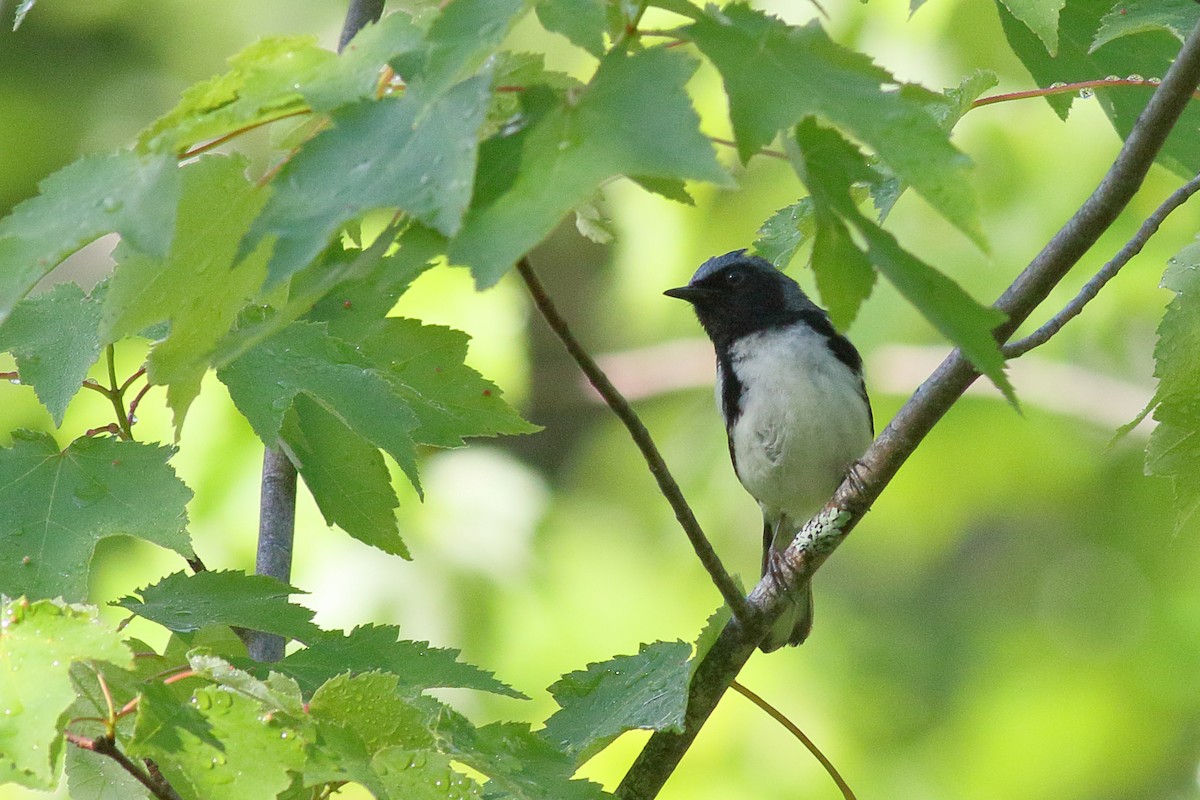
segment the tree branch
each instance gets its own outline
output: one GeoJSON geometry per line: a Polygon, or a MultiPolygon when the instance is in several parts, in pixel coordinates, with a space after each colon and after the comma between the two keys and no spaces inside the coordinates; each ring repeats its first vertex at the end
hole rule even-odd
{"type": "MultiPolygon", "coordinates": [[[[1108,228],[1138,190],[1155,157],[1200,82],[1200,25],[1192,32],[1096,190],[994,304],[1009,317],[996,331],[997,341],[1004,342],[1108,228]]],[[[956,348],[905,404],[865,454],[854,474],[842,483],[821,515],[804,528],[783,554],[785,584],[792,592],[801,588],[862,517],[916,447],[979,374],[956,348]]],[[[767,576],[751,593],[749,603],[762,613],[749,628],[734,621],[728,624],[693,674],[683,732],[656,732],[649,740],[615,793],[623,800],[652,800],[672,773],[722,695],[755,649],[763,631],[786,608],[787,590],[767,576]]]]}
{"type": "MultiPolygon", "coordinates": [[[[294,525],[297,482],[297,470],[287,454],[279,447],[267,447],[264,452],[260,498],[260,514],[255,573],[261,575],[268,575],[289,584],[294,540],[294,525]]],[[[251,630],[245,636],[250,657],[259,662],[273,662],[283,659],[286,642],[282,636],[251,630]]]]}
{"type": "MultiPolygon", "coordinates": [[[[294,540],[294,527],[297,475],[296,467],[281,449],[269,446],[265,449],[260,487],[260,516],[256,558],[256,573],[274,577],[289,584],[294,540]]],[[[338,46],[339,54],[361,28],[380,19],[384,6],[384,0],[350,0],[338,46]]],[[[250,657],[261,662],[279,661],[283,656],[286,642],[278,635],[249,631],[247,641],[250,657]]]]}
{"type": "Polygon", "coordinates": [[[113,759],[128,773],[141,783],[157,800],[181,800],[181,798],[165,779],[157,779],[139,766],[117,748],[115,741],[111,737],[103,736],[92,739],[68,731],[64,734],[67,741],[79,747],[113,759]]]}
{"type": "Polygon", "coordinates": [[[1100,290],[1134,257],[1140,252],[1146,243],[1158,230],[1164,219],[1200,190],[1200,173],[1174,192],[1151,214],[1125,246],[1088,281],[1076,296],[1053,317],[1028,336],[1005,345],[1002,349],[1006,358],[1015,358],[1045,343],[1056,334],[1072,319],[1080,313],[1085,305],[1097,296],[1100,290]]]}
{"type": "Polygon", "coordinates": [[[527,258],[522,258],[517,265],[517,271],[524,281],[538,310],[602,398],[626,427],[657,482],[660,490],[669,503],[701,562],[737,619],[748,622],[754,614],[746,599],[724,567],[701,528],[648,431],[628,402],[577,340],[540,282],[527,258]]]}

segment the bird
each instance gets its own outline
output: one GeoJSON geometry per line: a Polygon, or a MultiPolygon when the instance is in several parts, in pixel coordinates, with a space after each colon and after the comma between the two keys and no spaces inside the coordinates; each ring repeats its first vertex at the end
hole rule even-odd
{"type": "MultiPolygon", "coordinates": [[[[705,260],[686,286],[669,289],[663,294],[689,302],[713,345],[717,362],[716,404],[724,420],[732,466],[743,487],[759,503],[763,519],[762,575],[767,575],[775,558],[787,547],[801,527],[823,506],[866,450],[874,436],[874,421],[864,380],[862,358],[852,343],[834,328],[826,311],[812,301],[795,281],[763,258],[738,250],[705,260]]],[[[765,652],[803,643],[812,629],[813,610],[811,583],[774,625],[759,647],[765,652]]]]}

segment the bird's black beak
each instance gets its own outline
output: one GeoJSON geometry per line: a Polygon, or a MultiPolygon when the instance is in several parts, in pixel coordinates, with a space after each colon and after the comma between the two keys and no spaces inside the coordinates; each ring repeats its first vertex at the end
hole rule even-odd
{"type": "Polygon", "coordinates": [[[665,290],[664,295],[674,298],[681,299],[694,304],[713,295],[714,291],[710,288],[689,285],[665,290]]]}

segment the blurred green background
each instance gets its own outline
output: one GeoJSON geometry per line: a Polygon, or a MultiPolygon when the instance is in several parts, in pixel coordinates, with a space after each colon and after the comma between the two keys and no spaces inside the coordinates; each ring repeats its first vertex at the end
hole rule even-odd
{"type": "MultiPolygon", "coordinates": [[[[1196,525],[1174,534],[1169,484],[1141,476],[1146,425],[1110,447],[1110,438],[1152,395],[1154,329],[1170,294],[1156,287],[1167,259],[1197,233],[1200,206],[1181,209],[1078,321],[1011,370],[1024,412],[1019,415],[985,388],[963,400],[936,429],[817,580],[817,624],[806,647],[753,658],[741,679],[791,717],[826,751],[861,798],[1112,798],[1200,798],[1200,593],[1196,525]]],[[[464,271],[441,268],[422,277],[396,312],[461,328],[474,336],[471,361],[545,430],[538,435],[425,454],[425,503],[401,482],[400,519],[413,562],[384,555],[326,528],[309,497],[300,501],[294,581],[325,627],[398,622],[406,636],[455,648],[534,698],[529,703],[456,692],[449,698],[475,719],[543,720],[555,706],[543,689],[563,673],[659,639],[693,639],[719,600],[623,430],[591,397],[512,277],[478,295],[464,271]]],[[[785,163],[760,157],[738,172],[737,192],[695,185],[696,207],[673,204],[621,181],[604,189],[618,238],[607,247],[580,238],[569,221],[532,258],[581,336],[630,393],[728,567],[753,582],[758,561],[758,511],[734,479],[710,390],[711,353],[687,307],[661,296],[710,255],[749,245],[763,219],[801,192],[785,163]]],[[[223,70],[224,59],[261,35],[311,32],[332,48],[341,22],[342,4],[309,0],[210,1],[202,6],[162,2],[41,0],[18,33],[0,33],[0,211],[32,194],[39,179],[80,155],[125,146],[190,84],[223,70]]],[[[1094,100],[1080,100],[1065,125],[1038,99],[974,110],[961,122],[955,141],[972,157],[990,253],[982,253],[908,193],[887,222],[902,243],[989,303],[1091,191],[1120,145],[1094,100]]],[[[928,2],[909,20],[907,3],[825,2],[830,33],[905,79],[942,89],[981,67],[999,73],[1002,91],[1032,88],[1029,76],[1006,48],[993,5],[982,0],[928,2]]],[[[251,568],[261,447],[212,378],[188,420],[174,464],[196,495],[189,509],[195,547],[211,568],[251,568]]],[[[665,799],[834,798],[837,790],[797,742],[747,701],[732,694],[724,700],[662,795],[665,799]]],[[[866,357],[877,424],[881,427],[949,348],[887,285],[880,285],[849,332],[866,357]]],[[[139,543],[109,540],[101,549],[92,595],[102,605],[183,566],[176,557],[139,543]]],[[[1157,167],[1136,202],[1035,319],[1060,306],[1180,181],[1157,167]]],[[[586,77],[595,61],[528,21],[512,34],[514,48],[544,50],[553,66],[586,77]]],[[[28,387],[0,386],[0,440],[17,427],[52,428],[28,387]]],[[[729,135],[719,78],[705,66],[691,87],[709,134],[729,135]]],[[[586,766],[583,774],[614,787],[646,736],[629,734],[586,766]]],[[[108,419],[96,398],[80,397],[59,434],[63,442],[108,419]]],[[[87,284],[102,275],[112,242],[100,242],[59,271],[87,284]]],[[[158,391],[141,406],[141,437],[170,439],[158,391]]],[[[808,3],[755,3],[796,23],[812,15],[808,3]]],[[[135,370],[142,354],[134,342],[119,349],[126,370],[135,370]]],[[[161,643],[152,626],[135,622],[130,633],[161,643]]],[[[4,800],[46,795],[0,788],[4,800]]],[[[807,287],[813,281],[798,261],[790,271],[807,287]]],[[[262,159],[263,136],[245,144],[262,159]]]]}

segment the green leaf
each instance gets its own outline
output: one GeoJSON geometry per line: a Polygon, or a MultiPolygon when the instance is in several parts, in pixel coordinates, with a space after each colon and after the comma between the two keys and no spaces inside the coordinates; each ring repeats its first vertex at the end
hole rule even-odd
{"type": "Polygon", "coordinates": [[[426,751],[434,745],[430,710],[413,704],[397,694],[397,676],[377,673],[354,676],[342,675],[329,680],[317,690],[308,706],[308,718],[313,724],[316,747],[311,748],[304,772],[305,785],[347,781],[359,782],[377,797],[390,797],[372,757],[386,749],[401,748],[407,751],[426,751]]]}
{"type": "Polygon", "coordinates": [[[689,683],[696,669],[717,641],[721,633],[733,616],[730,608],[726,605],[722,605],[709,616],[694,645],[694,653],[689,663],[689,683]]]}
{"type": "Polygon", "coordinates": [[[82,600],[86,595],[91,558],[98,540],[115,535],[133,535],[188,557],[192,556],[185,507],[192,495],[166,462],[175,451],[171,448],[98,437],[77,439],[61,452],[52,437],[44,433],[16,431],[11,448],[0,449],[0,507],[6,510],[0,519],[0,591],[12,595],[24,594],[37,598],[61,596],[70,601],[82,600]]]}
{"type": "Polygon", "coordinates": [[[435,743],[424,712],[397,694],[399,676],[378,672],[352,675],[343,674],[330,679],[315,691],[309,703],[308,712],[319,725],[337,725],[352,731],[358,738],[367,752],[372,753],[387,747],[397,746],[412,749],[428,749],[435,743]]]}
{"type": "Polygon", "coordinates": [[[738,2],[718,10],[710,6],[705,16],[683,30],[722,73],[729,99],[730,114],[743,163],[771,141],[778,133],[805,118],[816,117],[868,145],[898,176],[916,189],[935,209],[980,246],[985,246],[969,178],[970,160],[951,144],[947,134],[926,111],[926,104],[939,96],[918,86],[898,83],[890,73],[872,63],[867,57],[834,43],[816,22],[796,28],[738,2]]]}
{"type": "Polygon", "coordinates": [[[388,317],[380,322],[360,343],[359,350],[383,375],[416,416],[419,424],[409,433],[416,442],[442,447],[457,447],[463,445],[463,437],[529,433],[540,429],[524,420],[504,401],[498,388],[465,364],[469,340],[465,333],[441,326],[425,325],[416,320],[388,317]]]}
{"type": "Polygon", "coordinates": [[[643,645],[636,656],[619,656],[602,663],[590,664],[586,670],[569,673],[548,688],[560,708],[547,721],[541,735],[562,751],[574,757],[577,764],[585,761],[624,732],[636,729],[682,731],[687,701],[691,645],[678,641],[643,645]]]}
{"type": "Polygon", "coordinates": [[[591,197],[601,183],[619,174],[645,178],[705,180],[728,186],[729,176],[717,161],[710,142],[699,132],[699,120],[683,88],[697,67],[686,55],[658,48],[632,53],[617,49],[604,58],[590,83],[577,96],[552,104],[544,92],[523,99],[536,121],[515,134],[498,134],[482,152],[476,196],[457,236],[450,242],[450,262],[470,266],[480,288],[493,285],[514,262],[546,236],[567,213],[591,197]]]}
{"type": "Polygon", "coordinates": [[[386,797],[398,800],[470,800],[483,797],[481,787],[470,778],[454,770],[449,757],[435,753],[410,751],[399,748],[390,748],[377,754],[372,760],[372,768],[378,775],[386,797]]]}
{"type": "Polygon", "coordinates": [[[68,675],[72,662],[92,660],[105,661],[128,667],[133,659],[117,633],[100,623],[95,610],[47,600],[33,602],[4,599],[0,605],[0,669],[6,677],[0,684],[0,773],[10,767],[27,775],[24,785],[51,789],[57,773],[52,766],[53,753],[60,739],[59,717],[76,698],[68,675]]]}
{"type": "Polygon", "coordinates": [[[101,290],[88,297],[75,283],[63,283],[44,293],[20,301],[6,320],[0,324],[0,350],[10,350],[13,354],[21,382],[31,386],[41,402],[48,410],[56,426],[61,426],[68,403],[78,391],[91,366],[98,360],[100,352],[99,323],[101,290]]]}
{"type": "Polygon", "coordinates": [[[202,141],[214,139],[243,129],[312,110],[320,112],[375,95],[381,69],[390,60],[421,47],[421,32],[404,13],[395,13],[363,28],[340,56],[318,46],[316,36],[276,36],[259,40],[229,59],[229,72],[194,85],[184,92],[178,105],[139,134],[138,142],[141,149],[177,154],[202,141]]]}
{"type": "Polygon", "coordinates": [[[1186,524],[1200,507],[1200,368],[1200,246],[1194,242],[1172,258],[1163,278],[1162,285],[1176,294],[1168,306],[1158,328],[1159,338],[1155,348],[1155,375],[1159,381],[1153,417],[1161,423],[1153,430],[1146,454],[1146,473],[1171,479],[1174,491],[1177,529],[1186,524]]]}
{"type": "Polygon", "coordinates": [[[270,250],[266,243],[235,266],[234,262],[239,240],[266,201],[267,193],[245,179],[246,161],[242,156],[210,156],[184,167],[177,233],[165,260],[133,252],[121,252],[105,302],[102,335],[107,341],[136,334],[164,320],[170,324],[168,336],[155,344],[146,363],[150,382],[168,386],[167,399],[174,413],[177,435],[220,341],[232,327],[240,310],[256,295],[266,276],[266,263],[270,250]]]}
{"type": "MultiPolygon", "coordinates": [[[[312,263],[295,276],[288,284],[286,298],[277,298],[278,305],[269,309],[247,309],[239,323],[218,349],[214,362],[219,368],[227,365],[302,317],[316,318],[316,308],[329,299],[331,292],[344,286],[360,287],[359,299],[374,286],[379,292],[364,307],[371,310],[404,290],[414,276],[424,269],[424,264],[445,249],[445,239],[435,232],[415,223],[406,227],[395,224],[387,226],[366,249],[346,249],[336,240],[312,263]],[[385,253],[395,244],[399,244],[399,253],[385,259],[385,253]]],[[[330,318],[326,310],[319,319],[330,318]]],[[[354,294],[339,298],[353,300],[354,294]]],[[[348,315],[357,319],[362,315],[348,315]]]]}
{"type": "Polygon", "coordinates": [[[1066,4],[1066,0],[1002,0],[1011,14],[1025,24],[1041,40],[1050,56],[1057,55],[1059,36],[1058,26],[1060,12],[1066,4]]]}
{"type": "Polygon", "coordinates": [[[193,144],[273,119],[305,111],[308,107],[298,87],[299,81],[336,60],[335,54],[319,47],[315,35],[270,37],[255,42],[227,60],[231,71],[192,86],[183,93],[178,105],[139,134],[137,143],[141,149],[178,154],[193,144]]]}
{"type": "Polygon", "coordinates": [[[300,394],[293,399],[292,413],[286,416],[281,434],[289,453],[323,515],[327,524],[336,525],[358,540],[391,554],[407,559],[412,558],[400,537],[394,510],[398,505],[387,466],[377,447],[356,434],[332,414],[306,395],[300,394]]]}
{"type": "Polygon", "coordinates": [[[167,686],[157,680],[147,680],[140,687],[131,753],[177,752],[183,748],[185,736],[201,741],[218,750],[224,750],[226,746],[213,734],[211,724],[187,698],[180,698],[167,686]]]}
{"type": "Polygon", "coordinates": [[[945,89],[942,93],[933,95],[926,104],[926,111],[930,113],[941,128],[949,134],[964,115],[971,110],[973,103],[986,92],[998,85],[999,79],[995,72],[977,69],[961,80],[958,86],[945,89]]]}
{"type": "MultiPolygon", "coordinates": [[[[701,17],[703,13],[701,9],[687,0],[650,0],[647,4],[648,6],[660,8],[691,19],[697,19],[701,17]]],[[[622,4],[631,9],[636,9],[636,7],[628,4],[622,4]]]]}
{"type": "Polygon", "coordinates": [[[416,84],[433,96],[473,74],[493,55],[525,8],[525,0],[455,0],[446,4],[430,27],[423,52],[392,59],[392,65],[411,85],[416,84]]]}
{"type": "Polygon", "coordinates": [[[639,176],[629,176],[630,180],[637,184],[646,190],[670,200],[691,206],[695,205],[694,200],[688,191],[684,180],[665,178],[658,178],[639,176]]]}
{"type": "Polygon", "coordinates": [[[225,659],[197,649],[188,653],[189,665],[196,674],[211,679],[222,687],[238,693],[256,701],[271,714],[281,713],[298,721],[304,714],[301,690],[296,682],[288,676],[272,671],[265,680],[260,680],[248,672],[237,668],[225,659]]]}
{"type": "Polygon", "coordinates": [[[349,672],[353,674],[381,670],[400,676],[400,690],[413,694],[432,688],[462,688],[475,689],[526,700],[523,694],[497,680],[491,672],[457,660],[460,650],[433,648],[426,642],[398,640],[399,629],[394,626],[365,625],[356,628],[345,636],[335,633],[326,634],[305,648],[293,652],[271,667],[294,677],[307,694],[337,675],[349,672]]]}
{"type": "Polygon", "coordinates": [[[347,263],[355,259],[360,251],[348,250],[331,253],[327,262],[320,264],[321,269],[315,272],[305,271],[294,277],[291,286],[291,294],[309,298],[322,293],[320,300],[308,303],[307,322],[325,322],[331,335],[346,341],[357,342],[366,337],[392,309],[411,283],[428,269],[432,261],[445,249],[445,239],[439,234],[415,223],[399,237],[397,253],[367,265],[364,270],[317,290],[309,291],[310,284],[323,282],[329,274],[341,271],[347,263]]]}
{"type": "Polygon", "coordinates": [[[116,232],[132,247],[155,256],[164,256],[172,239],[179,188],[175,158],[167,156],[143,157],[130,152],[122,152],[111,155],[84,157],[40,182],[40,195],[18,204],[10,215],[0,221],[0,321],[7,317],[15,305],[37,282],[68,255],[105,233],[116,232]]]}
{"type": "Polygon", "coordinates": [[[208,625],[229,625],[274,634],[304,642],[317,640],[322,631],[311,622],[313,614],[311,610],[288,602],[288,596],[301,592],[269,576],[247,574],[237,571],[207,571],[190,575],[180,572],[167,576],[157,583],[135,591],[140,597],[126,596],[113,604],[177,632],[191,632],[208,625]]]}
{"type": "Polygon", "coordinates": [[[73,800],[152,800],[148,790],[116,761],[107,756],[99,755],[92,751],[73,746],[65,749],[65,770],[68,781],[69,797],[73,800]]]}
{"type": "Polygon", "coordinates": [[[563,35],[570,41],[598,58],[602,58],[604,54],[604,39],[603,34],[607,26],[606,7],[603,0],[539,0],[535,8],[539,22],[549,31],[563,35]]]}
{"type": "Polygon", "coordinates": [[[1131,2],[1119,2],[1102,19],[1089,51],[1094,51],[1105,44],[1121,37],[1156,30],[1165,30],[1182,42],[1200,21],[1200,6],[1193,0],[1131,0],[1131,2]]]}
{"type": "Polygon", "coordinates": [[[153,758],[166,779],[186,798],[274,798],[291,784],[289,773],[300,770],[304,762],[304,744],[295,730],[280,719],[264,713],[260,704],[249,698],[218,686],[205,686],[194,691],[192,704],[211,726],[212,735],[225,746],[220,751],[186,729],[179,730],[180,746],[164,749],[154,742],[139,743],[136,751],[139,756],[153,758]]]}
{"type": "Polygon", "coordinates": [[[570,780],[575,768],[573,760],[550,745],[544,738],[530,731],[527,725],[516,723],[496,723],[475,729],[460,716],[445,709],[438,721],[437,733],[442,751],[457,761],[489,777],[485,790],[489,797],[510,796],[519,800],[598,800],[611,797],[597,785],[584,780],[570,780]]]}
{"type": "Polygon", "coordinates": [[[754,251],[782,271],[789,265],[803,244],[814,239],[817,233],[817,225],[811,198],[803,198],[795,204],[782,208],[765,221],[758,231],[758,236],[753,244],[754,251]]]}
{"type": "Polygon", "coordinates": [[[278,237],[269,267],[269,285],[276,285],[315,259],[344,223],[376,208],[396,208],[447,235],[457,232],[471,196],[478,137],[491,93],[487,76],[477,76],[433,97],[411,86],[402,97],[362,102],[337,110],[332,114],[333,128],[316,136],[284,166],[272,184],[277,189],[241,244],[245,253],[267,235],[278,237]]]}
{"type": "Polygon", "coordinates": [[[420,422],[385,376],[352,345],[329,336],[323,324],[293,323],[218,372],[218,376],[226,385],[235,404],[264,442],[272,444],[278,441],[285,414],[297,394],[306,393],[355,433],[391,455],[414,484],[418,486],[414,443],[411,432],[420,422]]]}
{"type": "MultiPolygon", "coordinates": [[[[1140,36],[1115,38],[1102,45],[1094,45],[1106,5],[1090,0],[1068,0],[1060,16],[1060,45],[1057,57],[1049,56],[1039,40],[1003,6],[998,6],[1003,29],[1010,45],[1038,84],[1046,87],[1053,83],[1101,79],[1110,75],[1124,76],[1163,77],[1178,53],[1178,42],[1170,36],[1153,33],[1140,36]]],[[[1188,105],[1157,157],[1159,163],[1189,179],[1200,170],[1200,138],[1194,134],[1200,127],[1200,105],[1193,103],[1188,105]]],[[[1153,86],[1096,89],[1095,96],[1121,138],[1127,138],[1153,92],[1153,86]]],[[[1046,96],[1050,105],[1064,120],[1077,95],[1073,93],[1046,96]]]]}
{"type": "Polygon", "coordinates": [[[838,134],[807,121],[796,127],[796,138],[800,152],[795,156],[797,169],[812,195],[820,224],[833,228],[840,247],[857,250],[846,229],[849,225],[865,242],[865,256],[935,328],[961,349],[970,361],[1015,403],[1015,396],[1004,372],[1004,359],[991,331],[1005,319],[1001,312],[978,303],[950,279],[902,249],[893,237],[860,212],[851,195],[851,186],[858,182],[872,182],[872,171],[860,153],[838,134]]]}

